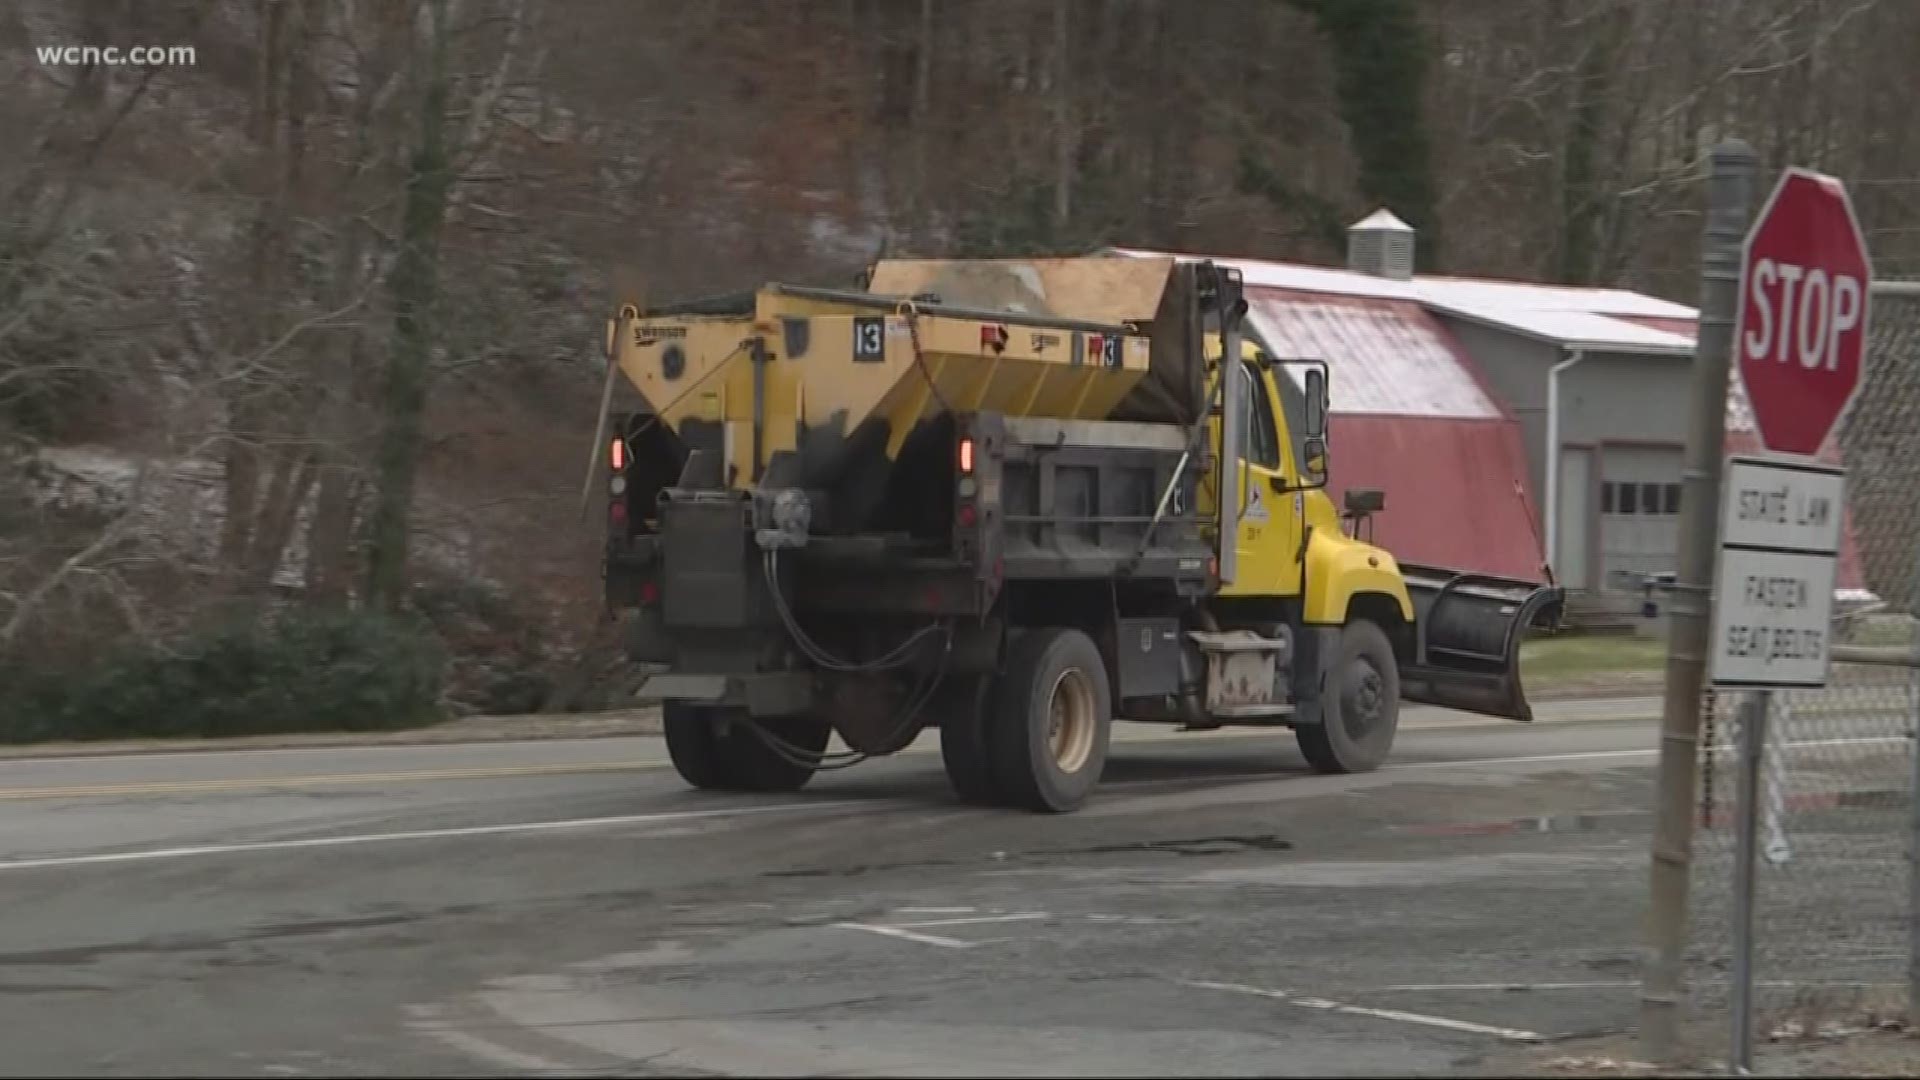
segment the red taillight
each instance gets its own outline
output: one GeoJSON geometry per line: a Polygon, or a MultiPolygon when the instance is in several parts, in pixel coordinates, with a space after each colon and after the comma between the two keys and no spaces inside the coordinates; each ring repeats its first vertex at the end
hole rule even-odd
{"type": "Polygon", "coordinates": [[[641,583],[639,591],[639,600],[642,605],[652,605],[658,602],[660,598],[660,588],[658,582],[652,580],[648,580],[641,583]]]}
{"type": "Polygon", "coordinates": [[[958,450],[958,461],[959,469],[962,474],[971,474],[974,469],[974,440],[970,437],[960,439],[958,450]]]}
{"type": "Polygon", "coordinates": [[[977,514],[973,504],[963,504],[958,508],[957,517],[959,525],[964,528],[971,528],[976,524],[977,514]]]}
{"type": "Polygon", "coordinates": [[[611,469],[615,472],[623,471],[627,464],[625,440],[616,436],[609,444],[609,458],[611,469]]]}

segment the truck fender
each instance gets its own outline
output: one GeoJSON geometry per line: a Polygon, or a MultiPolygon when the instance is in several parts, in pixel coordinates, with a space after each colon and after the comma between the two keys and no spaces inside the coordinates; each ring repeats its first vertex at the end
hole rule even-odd
{"type": "Polygon", "coordinates": [[[1395,613],[1404,624],[1411,624],[1416,615],[1404,579],[1392,556],[1381,549],[1316,530],[1308,539],[1305,561],[1303,611],[1304,622],[1310,626],[1343,626],[1358,608],[1378,621],[1395,613]]]}

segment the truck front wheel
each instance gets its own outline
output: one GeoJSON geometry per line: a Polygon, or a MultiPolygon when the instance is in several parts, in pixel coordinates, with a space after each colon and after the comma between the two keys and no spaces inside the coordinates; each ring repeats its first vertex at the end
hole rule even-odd
{"type": "Polygon", "coordinates": [[[1366,619],[1353,619],[1342,628],[1337,649],[1327,672],[1321,723],[1299,727],[1295,733],[1302,753],[1314,770],[1328,774],[1354,773],[1372,771],[1385,762],[1395,739],[1400,699],[1398,668],[1390,641],[1379,625],[1366,619]]]}
{"type": "Polygon", "coordinates": [[[663,708],[663,726],[669,755],[679,775],[690,785],[700,789],[765,792],[793,792],[805,786],[816,770],[817,762],[832,735],[829,722],[809,716],[774,722],[757,732],[751,725],[760,723],[738,709],[725,716],[715,707],[685,702],[667,702],[663,708]]]}
{"type": "Polygon", "coordinates": [[[1013,803],[1044,812],[1069,812],[1082,806],[1102,775],[1110,741],[1111,703],[1106,664],[1097,646],[1087,634],[1075,629],[1045,629],[1021,633],[1011,642],[1006,673],[997,681],[990,742],[999,789],[1013,803]]]}

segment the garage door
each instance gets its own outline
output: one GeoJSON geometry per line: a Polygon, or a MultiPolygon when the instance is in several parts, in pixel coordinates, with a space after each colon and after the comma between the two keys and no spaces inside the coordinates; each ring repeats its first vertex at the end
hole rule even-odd
{"type": "Polygon", "coordinates": [[[1625,575],[1668,572],[1677,569],[1678,531],[1682,453],[1679,449],[1602,447],[1600,504],[1602,562],[1606,589],[1630,589],[1638,586],[1625,575]]]}

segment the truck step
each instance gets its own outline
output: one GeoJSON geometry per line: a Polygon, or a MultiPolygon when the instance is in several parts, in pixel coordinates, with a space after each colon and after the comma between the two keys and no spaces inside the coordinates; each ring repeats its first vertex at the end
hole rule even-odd
{"type": "Polygon", "coordinates": [[[1218,706],[1210,710],[1210,716],[1228,720],[1276,719],[1293,715],[1296,707],[1291,703],[1249,703],[1243,704],[1218,706]]]}

